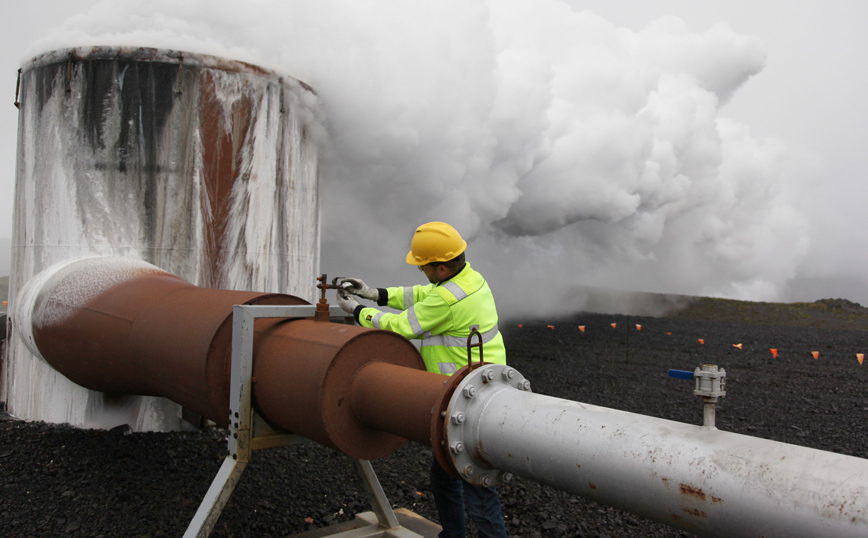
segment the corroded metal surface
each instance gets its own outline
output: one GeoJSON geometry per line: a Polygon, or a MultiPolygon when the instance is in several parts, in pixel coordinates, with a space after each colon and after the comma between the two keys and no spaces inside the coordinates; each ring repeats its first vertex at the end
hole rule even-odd
{"type": "Polygon", "coordinates": [[[350,401],[360,420],[371,427],[393,432],[402,437],[426,445],[432,445],[431,417],[435,409],[439,408],[441,400],[448,399],[449,377],[424,371],[410,370],[386,363],[376,362],[365,365],[354,378],[350,401]]]}
{"type": "MultiPolygon", "coordinates": [[[[356,377],[372,363],[390,364],[408,374],[437,381],[437,375],[424,372],[424,364],[415,347],[405,339],[394,333],[354,326],[309,320],[275,321],[258,329],[254,346],[254,405],[270,423],[339,450],[360,459],[376,459],[392,453],[405,443],[406,439],[395,434],[400,428],[375,429],[358,418],[371,415],[361,408],[374,404],[370,398],[352,398],[356,377]]],[[[394,403],[395,385],[376,394],[386,406],[394,403]]],[[[392,379],[405,387],[407,382],[392,379]]],[[[388,382],[376,386],[385,388],[388,382]]]]}
{"type": "Polygon", "coordinates": [[[232,322],[232,305],[237,304],[309,304],[302,299],[287,295],[198,288],[179,278],[142,263],[131,266],[130,262],[109,258],[96,258],[69,265],[35,293],[31,319],[35,348],[52,367],[80,386],[107,393],[164,396],[223,426],[227,425],[232,322]]]}
{"type": "MultiPolygon", "coordinates": [[[[24,289],[30,304],[17,315],[33,328],[29,343],[53,368],[74,382],[89,389],[109,393],[163,396],[225,427],[228,423],[233,305],[292,305],[309,303],[294,296],[200,288],[144,262],[113,258],[91,258],[59,265],[41,275],[24,289]]],[[[296,433],[360,459],[379,459],[402,447],[408,438],[429,444],[430,412],[442,396],[444,376],[428,373],[416,348],[404,338],[391,332],[313,320],[255,319],[253,347],[253,402],[256,409],[272,426],[296,433]]]]}

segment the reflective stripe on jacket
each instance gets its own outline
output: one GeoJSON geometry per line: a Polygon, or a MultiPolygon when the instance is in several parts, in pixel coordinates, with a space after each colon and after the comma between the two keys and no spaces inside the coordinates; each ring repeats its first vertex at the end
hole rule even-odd
{"type": "MultiPolygon", "coordinates": [[[[497,327],[498,319],[494,298],[484,278],[467,263],[461,271],[445,282],[420,286],[387,288],[387,306],[403,311],[398,314],[383,312],[373,308],[362,308],[358,314],[358,321],[362,326],[390,330],[410,339],[421,339],[421,354],[428,371],[450,375],[467,364],[467,338],[475,326],[483,336],[483,359],[487,362],[506,364],[506,354],[502,337],[497,327]]],[[[479,348],[473,348],[473,360],[479,360],[479,348]]],[[[474,337],[471,343],[478,344],[478,338],[474,337]]]]}

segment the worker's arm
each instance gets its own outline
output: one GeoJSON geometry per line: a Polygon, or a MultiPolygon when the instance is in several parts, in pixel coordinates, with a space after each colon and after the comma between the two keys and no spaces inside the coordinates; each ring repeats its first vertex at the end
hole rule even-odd
{"type": "Polygon", "coordinates": [[[423,286],[379,288],[373,288],[368,286],[361,279],[355,278],[346,278],[341,281],[341,289],[349,293],[375,302],[380,306],[387,306],[400,310],[404,310],[417,303],[422,301],[435,286],[432,284],[423,286]]]}
{"type": "MultiPolygon", "coordinates": [[[[359,325],[393,331],[409,339],[424,337],[425,333],[440,334],[449,328],[452,318],[452,313],[450,307],[440,295],[435,293],[428,293],[423,299],[397,314],[385,312],[372,308],[361,306],[355,308],[353,313],[359,325]]],[[[400,308],[405,304],[405,296],[396,294],[394,303],[390,292],[389,307],[400,308]]],[[[427,288],[427,286],[417,286],[414,288],[427,288]]]]}
{"type": "Polygon", "coordinates": [[[406,310],[418,303],[423,302],[435,287],[432,283],[424,286],[420,285],[403,287],[393,287],[380,289],[380,300],[377,305],[386,306],[399,310],[406,310]]]}

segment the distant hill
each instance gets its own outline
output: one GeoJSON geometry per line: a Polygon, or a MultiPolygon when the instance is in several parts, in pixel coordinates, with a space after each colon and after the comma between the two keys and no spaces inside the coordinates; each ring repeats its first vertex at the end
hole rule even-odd
{"type": "Polygon", "coordinates": [[[670,318],[703,320],[717,322],[735,322],[796,327],[826,328],[868,331],[868,308],[845,299],[822,299],[812,303],[773,303],[742,301],[702,297],[695,297],[682,306],[664,316],[670,318]]]}
{"type": "Polygon", "coordinates": [[[772,325],[795,327],[830,328],[868,331],[868,308],[846,299],[835,298],[823,299],[813,302],[775,303],[745,301],[684,295],[626,291],[597,288],[576,288],[570,297],[575,312],[631,315],[662,318],[772,325]]]}

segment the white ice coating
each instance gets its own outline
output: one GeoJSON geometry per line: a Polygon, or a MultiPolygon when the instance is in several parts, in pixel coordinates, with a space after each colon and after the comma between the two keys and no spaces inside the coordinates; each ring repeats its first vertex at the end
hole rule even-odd
{"type": "Polygon", "coordinates": [[[146,274],[170,274],[138,258],[90,257],[69,260],[58,263],[34,276],[20,290],[12,318],[19,338],[36,357],[43,358],[35,343],[33,329],[61,323],[91,300],[112,287],[134,277],[146,274]]]}
{"type": "Polygon", "coordinates": [[[20,418],[104,429],[127,423],[136,431],[183,429],[179,406],[162,398],[135,396],[109,398],[71,383],[31,351],[32,333],[27,325],[65,314],[59,309],[39,310],[39,290],[49,290],[79,304],[107,285],[97,257],[111,256],[122,260],[133,271],[152,266],[203,287],[287,293],[315,301],[315,278],[319,269],[318,154],[311,133],[317,112],[311,108],[313,94],[295,81],[253,71],[226,71],[190,56],[185,59],[183,83],[156,97],[146,96],[132,113],[127,93],[151,70],[119,61],[95,78],[112,86],[100,95],[78,70],[69,78],[64,68],[25,67],[22,83],[9,301],[13,314],[0,394],[11,414],[20,418]],[[207,162],[203,128],[209,114],[215,114],[233,152],[234,176],[213,179],[215,164],[207,162]],[[88,271],[92,278],[71,283],[62,278],[73,266],[94,264],[88,271]],[[162,124],[142,109],[170,96],[162,124]],[[222,193],[229,186],[230,200],[211,200],[218,182],[222,193]],[[217,207],[222,201],[224,227],[217,238],[217,207]]]}

